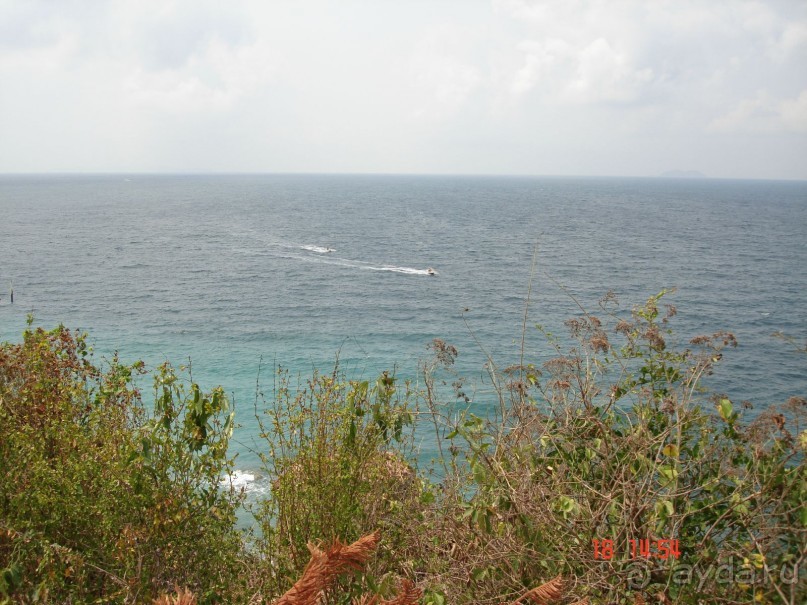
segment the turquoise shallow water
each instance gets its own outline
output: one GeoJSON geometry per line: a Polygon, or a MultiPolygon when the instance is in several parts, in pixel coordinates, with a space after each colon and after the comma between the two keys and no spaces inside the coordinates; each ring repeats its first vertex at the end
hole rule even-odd
{"type": "MultiPolygon", "coordinates": [[[[269,176],[104,176],[0,176],[0,340],[17,340],[31,311],[44,327],[59,323],[88,330],[101,356],[117,349],[125,360],[193,362],[194,378],[203,385],[221,384],[234,396],[241,428],[236,446],[242,470],[253,471],[258,464],[248,445],[257,430],[251,414],[260,359],[267,377],[276,363],[307,376],[313,368],[330,369],[338,353],[347,372],[368,377],[393,366],[400,376],[412,376],[430,341],[437,336],[460,348],[459,371],[480,377],[484,359],[468,329],[505,365],[516,358],[534,245],[538,244],[538,272],[533,283],[531,319],[561,333],[563,320],[577,312],[574,302],[557,286],[560,282],[590,308],[609,290],[614,290],[627,308],[665,287],[678,287],[672,300],[680,310],[675,326],[682,337],[728,328],[738,336],[740,347],[728,354],[711,385],[737,400],[752,399],[759,407],[807,392],[807,362],[771,333],[781,330],[803,343],[807,335],[807,182],[639,179],[281,175],[269,176]],[[8,287],[13,279],[15,304],[9,305],[8,287]],[[434,267],[440,275],[427,276],[427,267],[434,267]]],[[[545,359],[549,352],[532,329],[526,351],[535,359],[545,359]]],[[[424,458],[434,454],[427,438],[421,446],[424,458]]]]}

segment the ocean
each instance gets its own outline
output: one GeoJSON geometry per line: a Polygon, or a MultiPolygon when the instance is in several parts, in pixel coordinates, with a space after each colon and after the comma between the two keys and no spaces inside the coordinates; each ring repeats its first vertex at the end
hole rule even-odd
{"type": "MultiPolygon", "coordinates": [[[[321,175],[158,175],[14,176],[0,176],[0,341],[18,341],[30,312],[44,328],[60,324],[88,331],[98,360],[117,350],[125,361],[144,360],[151,367],[168,359],[176,365],[192,361],[194,379],[206,388],[221,384],[234,400],[240,427],[233,445],[242,478],[258,487],[259,465],[253,449],[257,428],[253,413],[258,375],[270,396],[272,370],[279,365],[304,378],[315,369],[330,371],[337,357],[349,376],[370,378],[387,368],[403,379],[414,377],[432,339],[440,338],[459,348],[459,373],[481,381],[487,352],[503,366],[518,360],[527,293],[531,286],[526,358],[539,363],[553,354],[534,325],[562,334],[564,320],[579,313],[577,302],[594,311],[601,297],[612,290],[626,310],[665,288],[677,288],[668,300],[680,310],[673,325],[683,345],[693,336],[725,329],[737,335],[739,347],[728,352],[708,385],[737,401],[752,400],[757,411],[794,395],[807,396],[807,356],[773,333],[784,332],[804,347],[807,331],[807,182],[696,179],[321,175]],[[14,304],[8,299],[13,282],[14,304]]],[[[427,435],[419,445],[424,460],[436,454],[427,435]]],[[[482,394],[475,403],[477,413],[487,412],[482,394]]]]}

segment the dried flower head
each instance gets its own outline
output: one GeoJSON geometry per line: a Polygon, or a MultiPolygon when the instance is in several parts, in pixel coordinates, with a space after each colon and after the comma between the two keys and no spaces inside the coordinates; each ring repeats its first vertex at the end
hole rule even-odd
{"type": "Polygon", "coordinates": [[[625,320],[620,320],[616,325],[614,329],[618,333],[620,333],[624,335],[628,335],[633,329],[633,325],[629,322],[625,320]]]}
{"type": "Polygon", "coordinates": [[[785,408],[791,411],[795,411],[801,408],[807,407],[807,398],[796,396],[794,396],[789,398],[785,405],[785,408]]]}
{"type": "Polygon", "coordinates": [[[656,326],[651,326],[644,332],[644,337],[648,342],[651,348],[658,351],[664,350],[666,346],[666,343],[660,332],[659,328],[656,326]]]}
{"type": "Polygon", "coordinates": [[[545,370],[553,374],[565,375],[574,372],[577,366],[576,360],[570,357],[563,356],[555,358],[549,360],[543,364],[545,370]]]}
{"type": "Polygon", "coordinates": [[[435,355],[438,362],[445,366],[449,366],[453,365],[459,353],[456,347],[447,343],[441,339],[436,338],[426,347],[435,351],[435,355]]]}
{"type": "Polygon", "coordinates": [[[607,336],[604,331],[600,330],[595,333],[595,335],[590,339],[589,343],[594,352],[601,352],[606,353],[610,348],[610,344],[608,340],[607,336]]]}

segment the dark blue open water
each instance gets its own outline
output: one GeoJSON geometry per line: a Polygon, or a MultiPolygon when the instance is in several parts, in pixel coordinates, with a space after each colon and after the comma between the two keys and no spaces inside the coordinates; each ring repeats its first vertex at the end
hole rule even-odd
{"type": "MultiPolygon", "coordinates": [[[[221,384],[235,397],[244,444],[256,430],[251,413],[260,358],[267,377],[276,363],[302,373],[331,368],[337,353],[348,372],[369,377],[380,369],[396,367],[399,375],[411,376],[432,338],[439,337],[459,347],[461,372],[480,376],[484,360],[461,316],[461,310],[479,340],[505,365],[516,358],[534,245],[538,242],[538,272],[533,285],[531,320],[562,333],[562,321],[577,312],[574,302],[544,274],[549,274],[591,308],[611,288],[627,308],[666,287],[678,287],[672,300],[680,310],[675,325],[683,341],[699,333],[729,328],[738,336],[740,348],[727,354],[713,384],[737,400],[752,399],[759,407],[807,392],[807,358],[771,334],[781,330],[804,344],[807,331],[807,182],[643,179],[375,176],[0,176],[0,340],[17,340],[31,311],[44,327],[58,324],[89,330],[99,353],[118,349],[125,360],[144,359],[152,365],[168,358],[178,364],[192,357],[195,380],[206,386],[221,384]],[[15,305],[9,305],[8,289],[13,279],[15,305]],[[425,268],[434,267],[440,275],[426,276],[425,268]]],[[[542,360],[550,353],[532,330],[527,353],[542,360]]],[[[257,463],[244,447],[238,463],[248,469],[257,463]]],[[[425,441],[424,456],[433,453],[425,441]]]]}

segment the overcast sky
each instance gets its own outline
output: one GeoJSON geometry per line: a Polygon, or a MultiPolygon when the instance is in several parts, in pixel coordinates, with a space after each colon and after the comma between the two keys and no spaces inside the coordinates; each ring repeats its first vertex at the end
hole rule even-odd
{"type": "Polygon", "coordinates": [[[807,178],[807,1],[679,0],[477,0],[293,0],[0,0],[0,172],[341,172],[652,176],[672,169],[695,169],[713,177],[807,178]]]}

